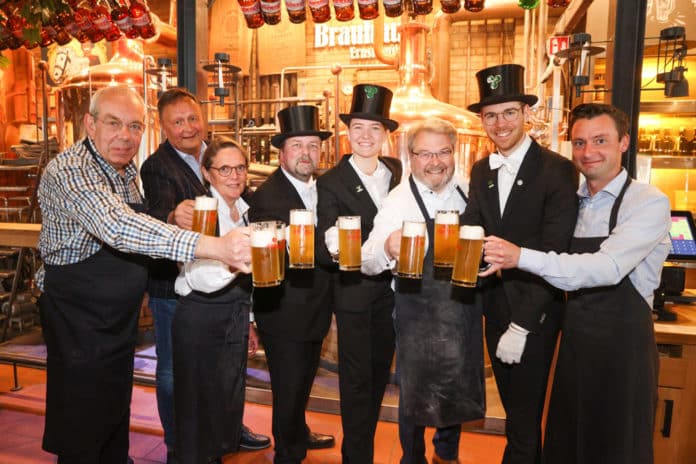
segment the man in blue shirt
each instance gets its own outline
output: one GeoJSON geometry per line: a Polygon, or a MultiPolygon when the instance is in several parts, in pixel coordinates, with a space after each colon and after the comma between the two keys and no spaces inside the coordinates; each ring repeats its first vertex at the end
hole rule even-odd
{"type": "Polygon", "coordinates": [[[572,111],[570,125],[574,164],[587,179],[578,191],[580,202],[577,224],[569,253],[543,252],[518,247],[497,237],[487,237],[485,247],[485,260],[493,265],[484,275],[515,267],[540,276],[556,287],[568,291],[568,300],[546,428],[544,456],[546,463],[653,463],[652,437],[657,396],[658,359],[651,311],[654,290],[659,286],[662,265],[669,251],[670,206],[668,198],[655,187],[633,181],[621,164],[622,154],[629,146],[628,117],[619,109],[603,104],[581,104],[572,111]]]}

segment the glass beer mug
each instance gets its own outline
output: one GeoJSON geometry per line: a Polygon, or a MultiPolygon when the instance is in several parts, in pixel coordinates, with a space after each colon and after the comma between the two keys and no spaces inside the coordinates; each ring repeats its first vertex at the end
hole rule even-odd
{"type": "Polygon", "coordinates": [[[278,245],[276,237],[276,221],[251,222],[251,244],[252,266],[252,279],[254,287],[267,287],[279,285],[281,281],[279,268],[278,245]]]}
{"type": "Polygon", "coordinates": [[[475,287],[477,282],[483,248],[484,229],[479,226],[460,226],[459,237],[451,280],[452,284],[464,287],[475,287]]]}
{"type": "Polygon", "coordinates": [[[353,271],[360,270],[361,266],[361,220],[360,216],[338,216],[339,243],[339,270],[344,271],[353,271]]]}
{"type": "Polygon", "coordinates": [[[217,198],[202,196],[195,197],[192,230],[205,235],[214,236],[216,235],[217,216],[217,208],[218,202],[217,198]]]}
{"type": "Polygon", "coordinates": [[[309,269],[314,267],[314,211],[305,209],[292,209],[290,213],[289,240],[289,268],[309,269]]]}
{"type": "Polygon", "coordinates": [[[434,230],[434,265],[440,267],[453,267],[455,254],[459,237],[459,211],[455,210],[440,210],[436,212],[434,230]]]}
{"type": "Polygon", "coordinates": [[[425,242],[426,226],[425,222],[405,221],[403,223],[400,247],[399,258],[397,266],[397,275],[401,277],[417,279],[422,279],[423,265],[425,250],[425,242]]]}

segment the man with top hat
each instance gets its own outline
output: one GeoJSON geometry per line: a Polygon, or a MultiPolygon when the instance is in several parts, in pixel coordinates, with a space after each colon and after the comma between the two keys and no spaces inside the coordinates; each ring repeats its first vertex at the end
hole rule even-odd
{"type": "MultiPolygon", "coordinates": [[[[374,437],[382,400],[389,377],[394,350],[394,333],[392,315],[394,304],[394,294],[391,288],[391,272],[386,270],[376,276],[368,276],[358,271],[338,273],[334,286],[335,303],[334,308],[338,333],[339,379],[341,415],[343,433],[342,454],[344,463],[373,463],[374,437]]],[[[398,128],[398,123],[388,117],[393,92],[382,86],[361,84],[354,87],[350,113],[338,115],[347,126],[352,153],[344,156],[335,167],[329,170],[317,180],[318,198],[318,238],[325,238],[326,247],[321,247],[317,256],[319,263],[335,271],[337,267],[333,257],[338,253],[338,230],[335,224],[339,216],[360,216],[361,240],[364,244],[373,226],[373,220],[387,195],[401,180],[402,167],[399,159],[380,156],[388,134],[398,128]]]]}
{"type": "MultiPolygon", "coordinates": [[[[524,93],[524,67],[514,64],[506,64],[483,69],[477,73],[480,101],[469,106],[469,110],[479,114],[484,129],[496,148],[496,152],[474,164],[471,174],[469,201],[462,222],[482,226],[487,234],[501,237],[523,246],[545,251],[567,252],[577,217],[577,173],[572,163],[558,154],[543,148],[526,133],[524,129],[530,105],[537,103],[538,97],[524,93]]],[[[559,332],[564,304],[564,293],[533,274],[512,268],[488,277],[482,283],[486,341],[498,389],[506,415],[506,444],[502,463],[538,463],[541,459],[541,422],[549,370],[559,332]]]]}
{"type": "MultiPolygon", "coordinates": [[[[334,437],[310,432],[305,419],[305,410],[319,362],[322,342],[329,329],[331,314],[331,274],[316,265],[313,269],[285,269],[285,279],[279,287],[254,288],[253,305],[259,336],[264,347],[271,381],[273,410],[272,415],[272,428],[275,445],[274,464],[299,464],[305,458],[307,449],[326,448],[334,445],[334,437]]],[[[319,130],[318,108],[302,105],[283,109],[277,114],[281,132],[272,137],[271,142],[279,151],[280,168],[271,174],[250,198],[249,220],[253,222],[274,220],[289,224],[290,209],[308,209],[316,211],[317,195],[313,174],[317,167],[322,141],[331,136],[331,132],[319,130]]],[[[315,255],[321,241],[315,240],[315,255]]]]}
{"type": "Polygon", "coordinates": [[[435,427],[433,464],[454,464],[458,462],[459,445],[462,422],[483,418],[485,411],[485,387],[483,367],[483,351],[481,306],[476,303],[476,290],[451,286],[451,268],[435,268],[434,263],[434,219],[438,210],[463,212],[467,204],[465,183],[454,175],[457,132],[452,123],[436,118],[430,118],[411,125],[408,132],[409,161],[412,175],[390,192],[376,216],[372,230],[362,249],[362,272],[375,277],[393,269],[399,256],[403,221],[416,221],[425,224],[428,233],[425,240],[423,274],[421,279],[396,278],[394,318],[399,379],[399,435],[402,451],[401,464],[422,464],[426,462],[425,427],[435,427]]]}

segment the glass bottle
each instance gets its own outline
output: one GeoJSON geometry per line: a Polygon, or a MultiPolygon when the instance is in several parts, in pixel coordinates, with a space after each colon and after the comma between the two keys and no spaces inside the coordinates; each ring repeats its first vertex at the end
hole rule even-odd
{"type": "Polygon", "coordinates": [[[402,0],[383,0],[383,4],[386,16],[391,17],[398,17],[402,15],[403,11],[403,4],[402,0]]]}
{"type": "Polygon", "coordinates": [[[433,7],[432,0],[412,0],[413,12],[416,15],[426,15],[432,12],[433,7]]]}
{"type": "Polygon", "coordinates": [[[679,155],[684,156],[688,156],[690,153],[690,142],[687,138],[685,132],[685,127],[680,128],[678,143],[678,149],[679,155]]]}
{"type": "Polygon", "coordinates": [[[286,0],[285,2],[290,22],[297,24],[304,22],[306,19],[306,0],[286,0]]]}
{"type": "Polygon", "coordinates": [[[69,33],[73,37],[82,43],[89,41],[89,38],[85,32],[81,30],[79,26],[75,23],[74,18],[72,14],[66,12],[58,13],[58,21],[65,31],[69,33]]]}
{"type": "Polygon", "coordinates": [[[539,6],[540,0],[518,0],[518,6],[525,9],[533,9],[539,6]]]}
{"type": "Polygon", "coordinates": [[[694,128],[693,134],[689,144],[690,151],[689,154],[691,156],[696,156],[696,128],[694,128]]]}
{"type": "Polygon", "coordinates": [[[465,0],[464,3],[464,9],[471,12],[479,12],[484,9],[485,4],[484,0],[465,0]]]}
{"type": "Polygon", "coordinates": [[[68,44],[72,40],[71,36],[62,26],[58,15],[52,17],[48,23],[48,25],[54,29],[55,33],[54,39],[57,44],[62,46],[68,44]]]}
{"type": "Polygon", "coordinates": [[[148,8],[145,4],[137,0],[131,0],[129,11],[131,20],[133,25],[137,30],[141,38],[146,39],[152,38],[157,34],[148,8]]]}
{"type": "Polygon", "coordinates": [[[260,0],[260,7],[263,19],[266,24],[273,25],[280,23],[281,19],[281,0],[260,0]]]}
{"type": "Polygon", "coordinates": [[[95,43],[104,38],[103,33],[95,26],[90,17],[91,15],[91,5],[83,1],[71,1],[70,4],[73,9],[73,19],[78,28],[84,33],[85,33],[91,42],[95,43]]]}
{"type": "Polygon", "coordinates": [[[328,21],[331,17],[331,12],[329,4],[329,0],[309,0],[308,2],[310,10],[311,15],[314,23],[323,23],[328,21]]]}
{"type": "Polygon", "coordinates": [[[547,2],[548,6],[553,8],[564,7],[568,6],[570,2],[570,0],[547,0],[547,2]]]}
{"type": "Polygon", "coordinates": [[[334,0],[334,6],[335,16],[338,21],[349,21],[354,19],[354,4],[353,0],[334,0]]]}
{"type": "Polygon", "coordinates": [[[132,23],[128,6],[118,0],[112,0],[111,20],[127,38],[134,39],[138,37],[139,33],[132,23]]]}
{"type": "Polygon", "coordinates": [[[371,20],[377,18],[379,15],[378,0],[357,0],[359,12],[359,17],[364,20],[371,20]]]}
{"type": "Polygon", "coordinates": [[[639,152],[646,153],[650,153],[652,146],[652,141],[650,137],[646,132],[644,128],[640,128],[638,138],[638,146],[639,152]]]}
{"type": "Polygon", "coordinates": [[[238,0],[239,5],[242,12],[246,21],[247,27],[252,29],[257,28],[263,25],[264,23],[263,15],[261,13],[261,8],[259,0],[238,0]]]}
{"type": "Polygon", "coordinates": [[[121,37],[121,33],[117,25],[112,22],[111,17],[111,12],[103,5],[93,1],[93,6],[90,13],[91,19],[94,24],[102,33],[107,41],[113,41],[117,40],[121,37]]]}
{"type": "Polygon", "coordinates": [[[661,155],[672,155],[675,149],[675,141],[670,130],[665,128],[662,133],[660,144],[661,155]]]}

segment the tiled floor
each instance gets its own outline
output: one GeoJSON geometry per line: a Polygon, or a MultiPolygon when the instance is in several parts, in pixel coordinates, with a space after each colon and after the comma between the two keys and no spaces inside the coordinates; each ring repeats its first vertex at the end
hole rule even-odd
{"type": "MultiPolygon", "coordinates": [[[[43,429],[43,397],[45,389],[45,372],[37,369],[19,368],[19,376],[23,389],[12,393],[13,381],[11,366],[0,364],[0,464],[26,464],[55,463],[55,457],[41,450],[41,437],[43,429]]],[[[154,389],[150,387],[135,386],[132,406],[130,454],[134,457],[136,464],[165,463],[165,453],[156,411],[154,389]]],[[[460,447],[460,460],[462,464],[491,464],[500,463],[505,442],[502,436],[464,432],[462,436],[460,447]]],[[[375,442],[375,464],[397,464],[401,455],[399,446],[397,425],[389,422],[379,422],[375,442]]],[[[256,432],[271,435],[271,407],[247,402],[244,422],[256,432]]],[[[311,412],[307,414],[309,427],[318,432],[334,434],[340,444],[341,435],[340,417],[336,415],[311,412]]],[[[243,452],[227,456],[224,464],[271,464],[273,459],[272,449],[255,452],[243,452]]],[[[334,449],[310,451],[305,464],[337,464],[341,462],[339,444],[334,449]]],[[[428,447],[428,456],[432,455],[432,447],[428,447]]],[[[432,437],[432,430],[428,430],[428,437],[432,437]]]]}

